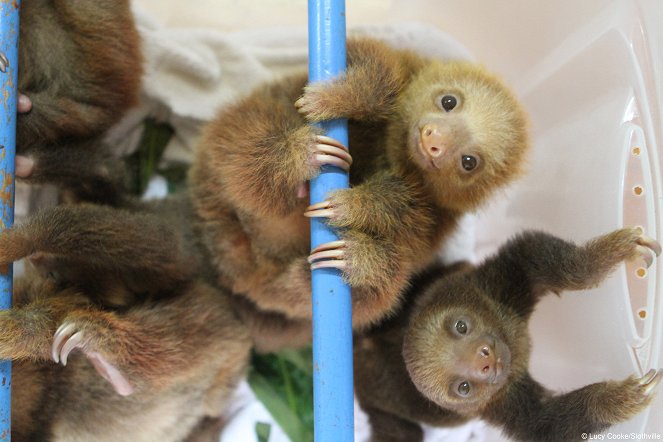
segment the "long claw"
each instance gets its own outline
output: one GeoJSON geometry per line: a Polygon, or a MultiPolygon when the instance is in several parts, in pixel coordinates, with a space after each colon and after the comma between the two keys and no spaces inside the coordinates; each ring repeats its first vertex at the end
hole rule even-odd
{"type": "Polygon", "coordinates": [[[662,252],[662,248],[660,244],[654,239],[645,235],[641,235],[637,242],[641,245],[646,247],[650,249],[654,252],[656,256],[660,256],[662,252]]]}
{"type": "Polygon", "coordinates": [[[307,207],[306,211],[311,211],[321,209],[329,208],[331,204],[330,200],[326,200],[324,201],[310,205],[307,207]]]}
{"type": "Polygon", "coordinates": [[[343,249],[346,247],[346,243],[343,239],[322,244],[314,248],[308,258],[308,262],[312,265],[309,267],[313,270],[321,268],[335,268],[341,270],[345,270],[348,264],[344,258],[346,253],[343,249]]]}
{"type": "Polygon", "coordinates": [[[321,165],[332,165],[340,168],[348,172],[352,163],[352,158],[347,147],[345,146],[337,140],[326,136],[316,135],[315,139],[316,143],[312,150],[314,160],[321,165]]]}
{"type": "Polygon", "coordinates": [[[347,266],[347,262],[344,260],[330,260],[326,261],[319,261],[311,264],[310,268],[313,270],[324,268],[335,268],[340,270],[344,270],[347,266]]]}
{"type": "Polygon", "coordinates": [[[338,167],[348,172],[351,166],[344,160],[332,155],[324,154],[318,154],[318,153],[314,155],[315,160],[322,165],[330,165],[338,167]]]}
{"type": "Polygon", "coordinates": [[[311,254],[308,258],[309,263],[323,259],[343,259],[345,252],[342,250],[329,250],[325,251],[321,251],[316,253],[311,254]]]}
{"type": "Polygon", "coordinates": [[[647,375],[653,372],[653,374],[650,378],[645,384],[645,392],[644,390],[645,395],[650,395],[654,390],[663,378],[663,369],[655,370],[652,369],[647,375]]]}
{"type": "Polygon", "coordinates": [[[647,268],[648,268],[653,264],[654,260],[654,259],[649,249],[643,246],[639,245],[636,248],[638,255],[642,258],[645,263],[647,268]]]}
{"type": "Polygon", "coordinates": [[[328,209],[324,210],[308,211],[304,212],[304,216],[310,218],[332,218],[336,212],[332,209],[328,209]]]}
{"type": "Polygon", "coordinates": [[[333,146],[325,144],[316,144],[316,152],[335,156],[344,160],[348,163],[352,165],[352,156],[348,153],[347,148],[342,148],[337,146],[333,146]]]}
{"type": "Polygon", "coordinates": [[[325,144],[338,147],[346,151],[346,152],[350,150],[344,145],[337,140],[333,138],[322,135],[316,135],[316,141],[319,143],[325,144]]]}
{"type": "Polygon", "coordinates": [[[325,201],[308,206],[304,214],[305,217],[313,218],[320,217],[332,218],[335,214],[334,210],[331,207],[331,202],[327,200],[325,201]]]}
{"type": "Polygon", "coordinates": [[[338,241],[333,241],[329,242],[319,245],[313,249],[311,250],[311,254],[313,254],[322,251],[336,249],[341,248],[346,246],[346,242],[343,240],[336,240],[338,241]]]}
{"type": "Polygon", "coordinates": [[[75,325],[71,323],[64,323],[57,329],[54,335],[54,340],[52,344],[51,352],[51,356],[55,363],[60,363],[60,357],[61,347],[64,340],[68,338],[75,329],[75,325]]]}
{"type": "Polygon", "coordinates": [[[644,392],[647,394],[651,394],[652,391],[656,388],[663,378],[663,369],[659,368],[656,372],[656,376],[647,385],[647,390],[644,392]]]}
{"type": "Polygon", "coordinates": [[[644,385],[650,382],[655,376],[658,370],[654,369],[650,369],[649,371],[645,373],[642,377],[638,379],[638,381],[640,385],[644,385]]]}
{"type": "Polygon", "coordinates": [[[73,350],[82,342],[83,338],[83,332],[79,331],[70,337],[64,345],[61,350],[60,358],[63,366],[66,366],[68,356],[72,350],[73,350]]]}

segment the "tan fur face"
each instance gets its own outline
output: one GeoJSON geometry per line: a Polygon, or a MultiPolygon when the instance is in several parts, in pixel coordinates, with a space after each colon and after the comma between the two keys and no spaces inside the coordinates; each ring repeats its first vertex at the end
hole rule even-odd
{"type": "Polygon", "coordinates": [[[460,210],[472,209],[482,202],[493,191],[511,181],[521,173],[524,155],[528,149],[528,144],[525,114],[511,92],[495,77],[477,65],[465,62],[438,62],[429,65],[421,71],[403,93],[398,105],[400,113],[400,131],[406,131],[404,159],[422,173],[426,182],[434,189],[437,199],[446,206],[460,210]]]}
{"type": "Polygon", "coordinates": [[[523,364],[522,345],[501,323],[501,317],[493,311],[493,306],[469,293],[452,294],[440,300],[439,292],[436,299],[419,310],[412,318],[404,339],[403,354],[410,377],[417,388],[423,395],[440,406],[466,416],[476,416],[491,399],[509,380],[514,370],[518,371],[523,364]]]}

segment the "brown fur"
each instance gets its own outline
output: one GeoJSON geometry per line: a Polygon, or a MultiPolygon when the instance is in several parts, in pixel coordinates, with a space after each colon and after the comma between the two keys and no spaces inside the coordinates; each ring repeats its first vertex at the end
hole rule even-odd
{"type": "Polygon", "coordinates": [[[25,257],[45,276],[58,281],[61,287],[75,287],[95,298],[100,304],[116,307],[128,306],[137,300],[167,296],[205,273],[204,256],[197,246],[188,223],[181,218],[191,218],[191,211],[186,198],[175,197],[160,203],[158,217],[152,211],[152,204],[141,205],[137,211],[88,204],[76,205],[63,205],[38,212],[20,224],[0,233],[0,265],[5,265],[25,257]]]}
{"type": "Polygon", "coordinates": [[[130,210],[90,205],[60,206],[35,214],[23,223],[0,233],[0,261],[4,264],[29,255],[40,275],[26,280],[16,287],[14,308],[0,313],[0,358],[15,359],[14,429],[17,440],[146,440],[202,440],[219,426],[210,424],[219,418],[230,393],[245,371],[252,342],[248,331],[234,312],[228,293],[199,282],[205,275],[205,268],[197,259],[205,254],[197,249],[193,233],[183,219],[192,217],[186,199],[172,198],[158,204],[164,212],[155,217],[152,204],[141,205],[139,214],[130,210]],[[49,358],[55,330],[63,324],[75,324],[75,331],[83,331],[82,351],[91,361],[73,352],[66,367],[56,366],[49,358]],[[130,396],[122,397],[92,367],[95,352],[119,370],[135,391],[130,396]]]}
{"type": "Polygon", "coordinates": [[[301,215],[309,202],[297,197],[299,189],[320,170],[310,159],[316,133],[292,104],[303,94],[297,105],[310,122],[330,118],[349,118],[350,146],[354,161],[351,170],[351,189],[336,192],[330,197],[335,215],[328,221],[348,244],[345,251],[349,266],[343,275],[353,288],[353,322],[359,327],[373,323],[398,306],[409,276],[424,268],[464,212],[475,209],[498,189],[518,177],[528,145],[525,117],[514,97],[496,78],[478,66],[463,62],[443,62],[425,59],[413,53],[395,50],[378,41],[366,39],[348,41],[348,73],[337,81],[306,86],[306,75],[293,76],[265,86],[222,112],[204,131],[190,178],[194,207],[202,225],[203,239],[212,256],[222,285],[249,299],[260,311],[298,321],[311,319],[309,266],[305,260],[309,251],[309,222],[301,215]],[[450,138],[458,152],[434,168],[427,168],[417,156],[415,133],[422,120],[431,118],[455,132],[450,138]],[[458,94],[462,101],[458,111],[446,113],[436,104],[436,97],[444,92],[458,94]],[[459,153],[477,155],[481,161],[475,173],[461,173],[459,153]]]}
{"type": "Polygon", "coordinates": [[[128,109],[138,103],[143,68],[139,34],[135,26],[129,0],[25,0],[21,2],[18,89],[29,97],[33,104],[31,112],[17,115],[17,153],[34,159],[34,169],[29,179],[33,182],[54,181],[74,185],[83,180],[87,188],[109,183],[106,178],[116,172],[110,160],[111,154],[106,146],[101,145],[101,136],[123,116],[128,109]]]}
{"type": "Polygon", "coordinates": [[[597,238],[581,247],[540,232],[527,232],[510,241],[493,257],[474,268],[468,265],[457,271],[435,267],[419,278],[410,291],[409,301],[396,316],[359,336],[355,348],[355,390],[361,406],[368,414],[373,430],[373,441],[403,441],[414,442],[422,440],[421,423],[437,426],[454,426],[473,418],[481,418],[501,428],[509,436],[518,440],[535,441],[580,440],[581,434],[599,432],[642,411],[652,399],[652,393],[634,377],[621,381],[600,382],[565,394],[556,394],[543,388],[528,373],[530,347],[528,320],[540,297],[551,291],[587,289],[596,286],[622,261],[637,258],[644,243],[638,229],[622,229],[597,238]],[[496,343],[489,348],[503,363],[503,371],[494,385],[485,380],[467,356],[475,353],[474,341],[490,335],[496,343]],[[455,393],[458,383],[463,380],[469,381],[472,394],[464,397],[455,393]],[[466,335],[459,335],[453,326],[460,317],[469,325],[466,335]]]}
{"type": "Polygon", "coordinates": [[[85,295],[73,290],[58,290],[48,280],[34,278],[16,287],[14,308],[0,312],[0,358],[14,360],[13,380],[12,438],[21,441],[82,441],[86,440],[181,441],[204,418],[218,418],[235,386],[245,371],[250,345],[249,335],[233,314],[226,296],[203,284],[193,283],[174,298],[153,303],[138,304],[123,313],[99,310],[85,295]],[[83,348],[71,354],[66,367],[53,363],[50,355],[53,336],[58,326],[64,323],[74,324],[84,335],[83,348]],[[120,396],[95,370],[84,355],[97,351],[129,379],[135,390],[130,396],[120,396]]]}

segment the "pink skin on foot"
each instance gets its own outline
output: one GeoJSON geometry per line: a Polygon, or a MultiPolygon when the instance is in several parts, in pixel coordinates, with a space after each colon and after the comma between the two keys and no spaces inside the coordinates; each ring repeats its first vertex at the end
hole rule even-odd
{"type": "Polygon", "coordinates": [[[19,93],[18,98],[17,105],[17,109],[18,113],[25,113],[29,112],[32,108],[32,103],[30,99],[30,98],[25,95],[19,93]]]}
{"type": "Polygon", "coordinates": [[[15,175],[20,178],[25,178],[29,177],[33,173],[34,167],[34,162],[31,158],[21,155],[17,155],[15,159],[15,175]]]}

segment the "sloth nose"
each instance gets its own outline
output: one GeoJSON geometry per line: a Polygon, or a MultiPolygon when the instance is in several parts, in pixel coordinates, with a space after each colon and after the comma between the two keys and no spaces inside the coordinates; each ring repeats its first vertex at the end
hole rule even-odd
{"type": "Polygon", "coordinates": [[[496,362],[495,355],[494,351],[487,345],[481,345],[478,350],[475,359],[475,367],[480,377],[485,378],[490,377],[494,375],[496,362]]]}
{"type": "Polygon", "coordinates": [[[436,124],[428,123],[422,127],[420,132],[421,138],[421,145],[422,153],[427,156],[433,161],[442,156],[448,150],[449,140],[450,142],[449,135],[436,124]]]}

